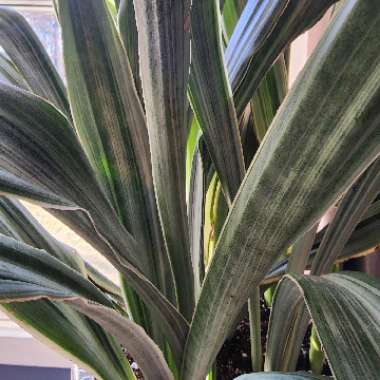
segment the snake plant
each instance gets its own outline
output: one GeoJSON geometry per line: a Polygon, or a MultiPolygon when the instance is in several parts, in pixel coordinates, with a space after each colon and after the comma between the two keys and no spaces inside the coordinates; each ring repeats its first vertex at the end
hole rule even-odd
{"type": "Polygon", "coordinates": [[[334,379],[377,380],[380,372],[380,281],[365,274],[333,270],[338,262],[371,252],[380,242],[380,158],[380,1],[346,0],[339,3],[324,35],[290,91],[287,85],[290,42],[314,25],[336,1],[332,0],[56,0],[52,1],[62,33],[65,74],[62,79],[27,21],[11,7],[0,7],[0,245],[0,301],[4,310],[27,330],[103,380],[136,379],[124,352],[134,359],[146,379],[204,380],[218,377],[214,364],[219,350],[239,320],[248,301],[252,344],[252,372],[240,379],[319,379],[321,365],[312,362],[313,373],[297,373],[297,359],[310,320],[319,354],[310,357],[327,358],[334,379]],[[120,284],[115,284],[83,260],[73,248],[49,235],[17,198],[37,203],[84,238],[108,260],[120,274],[120,284]],[[263,362],[259,310],[262,291],[276,284],[263,362]],[[334,215],[323,225],[319,222],[329,209],[334,215]]]}

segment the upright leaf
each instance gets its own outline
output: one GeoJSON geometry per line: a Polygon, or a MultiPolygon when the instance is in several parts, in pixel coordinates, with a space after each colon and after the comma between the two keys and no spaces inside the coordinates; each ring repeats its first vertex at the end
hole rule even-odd
{"type": "MultiPolygon", "coordinates": [[[[64,54],[69,93],[75,124],[86,152],[118,216],[127,229],[144,248],[145,261],[150,278],[157,284],[158,281],[154,260],[161,261],[161,271],[164,266],[161,247],[157,246],[159,237],[155,236],[159,231],[154,198],[148,143],[148,138],[143,111],[136,93],[127,57],[110,16],[103,1],[59,1],[59,13],[63,32],[64,54]],[[156,257],[152,256],[155,250],[156,257]]],[[[170,277],[170,270],[165,274],[170,277]]]]}
{"type": "Polygon", "coordinates": [[[380,12],[374,12],[373,3],[352,0],[347,2],[320,43],[315,53],[281,107],[250,167],[232,207],[218,242],[213,259],[206,277],[189,333],[182,372],[185,379],[202,379],[221,346],[237,315],[253,287],[258,285],[280,254],[319,219],[323,213],[354,180],[378,156],[380,143],[378,109],[380,102],[380,59],[377,53],[380,43],[377,37],[380,32],[380,12]]]}
{"type": "Polygon", "coordinates": [[[156,197],[163,229],[172,264],[177,286],[180,310],[187,319],[191,318],[194,306],[194,289],[190,254],[186,204],[185,173],[186,146],[187,128],[188,123],[187,116],[187,89],[189,69],[190,53],[189,31],[190,25],[190,0],[134,0],[137,26],[141,77],[146,111],[156,197]]]}
{"type": "Polygon", "coordinates": [[[202,130],[204,138],[219,177],[223,186],[225,196],[230,204],[233,200],[245,173],[244,161],[238,127],[238,123],[232,97],[232,92],[228,80],[224,63],[222,46],[219,4],[219,0],[197,0],[192,3],[191,18],[192,48],[192,59],[190,81],[190,96],[192,107],[202,130]]]}
{"type": "Polygon", "coordinates": [[[121,39],[127,52],[129,61],[131,68],[137,91],[142,102],[142,92],[140,75],[140,71],[138,49],[138,37],[137,30],[133,0],[121,0],[121,1],[118,13],[118,25],[121,39]]]}

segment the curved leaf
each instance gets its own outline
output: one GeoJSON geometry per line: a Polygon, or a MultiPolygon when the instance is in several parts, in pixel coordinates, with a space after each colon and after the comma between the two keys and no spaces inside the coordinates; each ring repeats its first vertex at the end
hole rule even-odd
{"type": "MultiPolygon", "coordinates": [[[[188,329],[187,324],[177,310],[149,280],[129,262],[141,262],[140,247],[128,232],[121,225],[98,185],[77,140],[73,130],[62,114],[40,98],[13,87],[2,85],[0,89],[0,168],[11,171],[15,175],[54,193],[61,195],[77,204],[84,211],[67,211],[55,210],[54,214],[91,242],[96,241],[97,247],[117,269],[127,277],[133,287],[160,320],[165,327],[165,332],[175,348],[182,347],[188,329]]],[[[137,267],[144,266],[137,263],[137,267]]]]}
{"type": "MultiPolygon", "coordinates": [[[[329,272],[333,264],[341,253],[356,226],[362,218],[366,210],[380,191],[380,161],[378,158],[355,183],[341,200],[334,218],[330,223],[314,258],[312,263],[311,274],[320,275],[329,272]]],[[[304,306],[296,299],[289,299],[289,285],[285,284],[275,292],[276,301],[271,313],[271,327],[268,331],[266,364],[265,369],[269,371],[277,370],[286,371],[294,370],[297,364],[298,356],[309,322],[309,317],[304,306]],[[280,301],[285,298],[288,301],[280,301]]],[[[295,271],[295,264],[289,263],[288,271],[302,275],[305,266],[299,271],[295,271]]],[[[309,253],[310,247],[304,252],[309,253]]]]}
{"type": "Polygon", "coordinates": [[[240,17],[228,44],[226,49],[225,56],[227,66],[230,80],[232,87],[236,88],[237,84],[242,76],[241,72],[254,54],[260,49],[270,34],[282,15],[288,4],[289,0],[262,1],[256,0],[248,1],[240,17]]]}
{"type": "Polygon", "coordinates": [[[105,307],[88,303],[81,299],[66,302],[95,321],[105,329],[108,333],[112,335],[127,349],[129,354],[136,360],[144,375],[148,379],[174,380],[173,375],[168,366],[158,346],[153,342],[142,328],[133,322],[127,319],[122,317],[114,311],[105,307]]]}
{"type": "Polygon", "coordinates": [[[279,284],[292,283],[291,293],[304,298],[307,307],[314,322],[335,379],[339,380],[354,379],[377,379],[380,372],[380,363],[378,359],[380,352],[379,344],[380,340],[380,281],[361,273],[343,273],[331,274],[320,277],[312,276],[301,277],[288,275],[279,284]]]}
{"type": "Polygon", "coordinates": [[[10,84],[12,84],[24,89],[28,89],[28,86],[21,74],[17,69],[11,60],[7,57],[5,53],[1,52],[0,53],[0,79],[10,84]]]}
{"type": "Polygon", "coordinates": [[[78,206],[54,193],[45,188],[39,186],[26,181],[21,178],[2,169],[0,169],[0,194],[9,194],[17,196],[17,197],[27,199],[37,203],[45,207],[52,207],[67,210],[73,210],[78,209],[78,206]]]}
{"type": "Polygon", "coordinates": [[[249,169],[229,214],[216,247],[215,253],[206,277],[191,326],[184,358],[183,372],[184,379],[202,379],[216,355],[242,306],[247,299],[252,288],[260,283],[281,252],[294,242],[301,234],[311,227],[357,177],[379,155],[380,137],[378,130],[380,119],[377,111],[380,103],[380,59],[377,52],[380,47],[380,12],[375,12],[372,3],[354,0],[346,2],[335,22],[331,26],[277,114],[249,169]]]}
{"type": "Polygon", "coordinates": [[[338,0],[321,0],[317,1],[311,0],[291,0],[285,1],[281,0],[260,2],[255,0],[248,3],[231,38],[226,54],[226,59],[228,71],[233,90],[237,114],[240,115],[252,97],[264,76],[280,54],[296,37],[315,24],[323,15],[328,8],[338,0]],[[260,28],[256,29],[254,21],[263,14],[260,28]],[[277,18],[275,24],[272,21],[270,10],[276,11],[277,18]],[[247,37],[246,30],[251,30],[249,41],[244,41],[247,37]],[[234,48],[240,45],[243,50],[234,48]]]}
{"type": "Polygon", "coordinates": [[[144,270],[139,246],[132,237],[121,225],[99,186],[90,167],[74,132],[66,118],[52,106],[41,98],[17,88],[3,84],[0,88],[0,168],[34,185],[76,204],[80,209],[88,210],[97,229],[110,243],[118,253],[138,267],[144,270]]]}
{"type": "Polygon", "coordinates": [[[119,345],[98,325],[71,307],[60,302],[45,300],[11,303],[2,305],[3,310],[25,330],[40,341],[51,347],[100,379],[105,380],[135,380],[133,373],[119,345]]]}
{"type": "MultiPolygon", "coordinates": [[[[110,308],[101,305],[113,306],[104,294],[97,289],[93,284],[67,266],[43,251],[36,249],[10,238],[0,235],[0,302],[5,303],[30,301],[45,298],[52,300],[64,301],[96,321],[117,338],[122,339],[122,343],[129,352],[134,355],[136,360],[141,360],[142,369],[151,372],[156,371],[157,375],[163,373],[170,373],[160,351],[141,328],[132,322],[123,318],[110,308]],[[94,305],[87,304],[90,300],[94,305]],[[94,304],[94,302],[102,304],[100,305],[94,304]]],[[[163,379],[168,377],[158,377],[163,379]]]]}
{"type": "Polygon", "coordinates": [[[34,300],[46,297],[51,297],[55,299],[69,299],[76,295],[110,307],[111,303],[102,292],[80,274],[61,262],[57,259],[43,251],[32,247],[7,236],[0,234],[0,296],[1,302],[23,301],[34,300]]]}
{"type": "Polygon", "coordinates": [[[68,116],[70,116],[70,107],[66,95],[66,90],[62,81],[54,66],[38,38],[22,15],[13,10],[4,7],[0,7],[0,44],[4,49],[33,92],[38,95],[48,100],[63,111],[68,116]]]}
{"type": "Polygon", "coordinates": [[[10,237],[12,237],[36,248],[44,250],[75,270],[84,275],[87,275],[83,261],[77,252],[72,248],[57,240],[44,229],[40,224],[21,203],[14,199],[10,199],[6,197],[0,197],[0,219],[2,223],[7,226],[12,233],[10,234],[0,230],[0,232],[10,237]]]}
{"type": "MultiPolygon", "coordinates": [[[[114,343],[100,327],[74,311],[70,307],[47,300],[8,304],[3,307],[11,317],[16,319],[28,331],[57,348],[75,361],[80,361],[81,365],[98,374],[104,379],[124,379],[127,375],[128,379],[135,379],[127,361],[121,351],[120,347],[114,343]]],[[[2,225],[8,227],[7,231],[0,227],[0,232],[40,249],[44,249],[49,253],[75,270],[86,276],[84,265],[78,254],[69,247],[55,240],[32,216],[19,202],[4,198],[0,198],[0,218],[2,225]]]]}

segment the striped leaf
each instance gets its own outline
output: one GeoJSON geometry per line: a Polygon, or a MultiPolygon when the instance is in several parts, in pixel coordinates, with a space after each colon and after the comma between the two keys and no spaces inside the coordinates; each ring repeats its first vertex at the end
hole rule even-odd
{"type": "Polygon", "coordinates": [[[217,0],[198,0],[193,2],[191,11],[192,57],[190,81],[189,86],[191,103],[193,110],[202,129],[204,138],[219,177],[221,181],[226,199],[231,203],[245,174],[243,155],[238,127],[238,123],[232,97],[232,92],[228,80],[224,62],[222,45],[219,4],[217,0]]]}
{"type": "Polygon", "coordinates": [[[97,247],[117,269],[127,277],[131,285],[135,289],[165,327],[165,332],[174,347],[182,347],[187,331],[187,325],[177,310],[149,280],[132,263],[137,263],[137,267],[141,267],[140,246],[118,221],[117,217],[100,189],[75,135],[67,120],[53,107],[42,99],[14,87],[4,85],[0,87],[0,113],[1,117],[0,130],[0,168],[10,171],[24,180],[70,200],[80,207],[81,211],[57,211],[53,213],[92,243],[95,236],[97,247]]]}
{"type": "MultiPolygon", "coordinates": [[[[105,379],[134,379],[130,368],[119,347],[113,341],[101,328],[67,306],[47,300],[5,304],[3,307],[9,316],[14,319],[33,335],[47,344],[52,345],[59,351],[84,367],[105,379]]],[[[73,254],[73,250],[55,240],[29,213],[19,202],[0,197],[0,213],[1,219],[0,233],[32,245],[36,248],[49,250],[47,252],[80,273],[84,274],[84,268],[83,263],[78,256],[73,254]]]]}
{"type": "Polygon", "coordinates": [[[190,321],[194,306],[194,289],[190,251],[186,204],[185,171],[186,147],[186,140],[188,129],[188,112],[187,91],[190,56],[190,40],[189,36],[190,22],[190,0],[185,0],[134,0],[138,38],[140,69],[147,119],[154,183],[162,227],[170,257],[176,282],[180,311],[190,321]]]}
{"type": "Polygon", "coordinates": [[[41,205],[47,207],[51,207],[61,209],[73,210],[79,208],[73,202],[69,201],[45,188],[38,186],[40,185],[33,184],[17,176],[0,168],[0,194],[11,194],[21,198],[28,199],[41,205]]]}
{"type": "Polygon", "coordinates": [[[262,1],[255,0],[247,2],[232,35],[227,47],[225,54],[225,58],[232,87],[236,88],[243,75],[242,72],[251,58],[262,46],[272,31],[274,27],[279,21],[280,17],[287,7],[288,0],[262,1]]]}
{"type": "Polygon", "coordinates": [[[336,0],[322,0],[318,1],[308,0],[289,0],[261,1],[253,0],[248,2],[232,36],[226,52],[226,59],[229,75],[233,90],[237,112],[239,116],[252,97],[265,74],[269,69],[283,50],[299,35],[312,26],[322,17],[325,12],[336,0]],[[260,28],[256,27],[256,22],[259,18],[260,28]]]}
{"type": "Polygon", "coordinates": [[[320,277],[312,276],[301,277],[288,275],[282,280],[279,286],[289,283],[293,284],[290,291],[294,296],[303,298],[308,310],[315,325],[335,379],[339,380],[354,379],[377,379],[380,372],[379,351],[380,331],[380,281],[360,273],[343,273],[331,274],[320,277]]]}
{"type": "Polygon", "coordinates": [[[355,183],[349,191],[344,196],[339,205],[333,221],[329,225],[320,245],[313,261],[311,270],[312,274],[317,275],[323,274],[329,272],[334,262],[340,254],[358,224],[363,218],[365,213],[380,192],[380,159],[378,158],[355,183]]]}
{"type": "Polygon", "coordinates": [[[156,283],[151,236],[160,229],[152,225],[156,217],[147,134],[144,115],[134,87],[127,57],[103,1],[94,2],[85,0],[80,2],[74,1],[59,1],[59,11],[63,34],[64,54],[69,93],[75,124],[83,146],[118,216],[127,229],[144,248],[144,264],[149,277],[156,283]],[[95,78],[91,73],[96,73],[95,78]]]}
{"type": "MultiPolygon", "coordinates": [[[[342,199],[333,220],[329,225],[312,263],[311,274],[320,275],[329,272],[333,264],[343,250],[353,231],[374,199],[380,191],[380,161],[378,158],[355,183],[342,199]]],[[[295,369],[301,347],[309,322],[309,317],[305,307],[299,300],[290,298],[289,285],[284,284],[276,293],[276,301],[271,313],[271,323],[268,331],[266,371],[290,371],[295,369]]],[[[303,275],[303,270],[295,271],[296,264],[290,262],[288,271],[303,275]]],[[[311,247],[308,247],[305,253],[309,253],[311,247]]],[[[302,262],[307,255],[302,255],[302,262]]]]}
{"type": "MultiPolygon", "coordinates": [[[[70,101],[72,105],[75,125],[86,153],[119,218],[127,229],[144,249],[140,254],[144,264],[144,273],[163,293],[167,295],[172,303],[176,304],[175,292],[170,264],[162,238],[154,195],[147,132],[144,113],[135,89],[129,61],[116,30],[114,23],[107,11],[104,1],[87,1],[58,1],[60,18],[63,34],[64,57],[70,101]]],[[[137,309],[130,308],[135,319],[139,319],[137,309]]]]}
{"type": "Polygon", "coordinates": [[[5,7],[0,7],[0,45],[6,52],[32,91],[36,94],[50,101],[69,117],[70,115],[70,109],[66,94],[66,90],[62,81],[49,57],[35,33],[24,18],[17,12],[5,7]]]}
{"type": "Polygon", "coordinates": [[[130,65],[135,83],[137,92],[138,92],[141,101],[143,102],[140,74],[139,58],[138,53],[138,38],[134,7],[133,4],[133,0],[121,0],[119,9],[118,14],[118,25],[121,39],[127,52],[130,65]]]}
{"type": "Polygon", "coordinates": [[[28,86],[21,74],[17,69],[13,63],[6,55],[4,52],[0,52],[0,80],[10,84],[12,84],[24,89],[28,89],[28,86]]]}
{"type": "Polygon", "coordinates": [[[5,197],[0,197],[0,219],[3,225],[11,234],[0,228],[0,232],[10,237],[12,237],[36,248],[45,250],[56,258],[80,273],[86,276],[86,269],[83,261],[79,255],[74,249],[63,243],[57,240],[41,226],[41,225],[19,201],[5,197]]]}
{"type": "Polygon", "coordinates": [[[22,302],[3,304],[2,308],[10,318],[14,319],[23,329],[27,331],[38,340],[54,349],[100,379],[105,380],[135,380],[133,373],[118,344],[110,335],[106,334],[101,327],[83,315],[64,303],[46,300],[37,300],[39,301],[22,302]]]}
{"type": "Polygon", "coordinates": [[[143,268],[141,255],[138,255],[139,248],[136,242],[118,222],[115,214],[101,191],[74,132],[66,118],[47,102],[40,98],[16,88],[2,84],[0,88],[1,103],[0,108],[1,121],[0,128],[0,168],[34,185],[68,200],[79,208],[89,210],[93,222],[99,230],[103,225],[109,231],[100,231],[115,247],[125,241],[129,247],[119,247],[119,253],[127,256],[129,260],[139,268],[143,268]]]}
{"type": "Polygon", "coordinates": [[[123,346],[127,349],[129,354],[136,360],[143,373],[145,379],[170,380],[174,380],[173,375],[167,364],[161,351],[149,337],[143,329],[128,319],[122,317],[114,311],[105,307],[88,303],[81,299],[66,302],[98,323],[110,334],[114,336],[119,342],[123,346]]]}
{"type": "MultiPolygon", "coordinates": [[[[0,235],[0,303],[33,301],[45,298],[64,302],[85,314],[98,323],[109,333],[122,340],[123,345],[134,357],[139,363],[144,373],[149,374],[156,373],[159,378],[168,379],[169,370],[160,351],[146,334],[142,328],[122,317],[111,309],[112,305],[108,298],[91,283],[78,273],[42,250],[38,250],[13,239],[0,235]],[[92,304],[87,303],[92,300],[92,304]]],[[[117,366],[122,367],[121,356],[115,362],[117,366]]],[[[112,344],[103,333],[104,340],[103,344],[112,344]]],[[[72,322],[76,319],[74,314],[67,319],[72,322]]],[[[27,313],[26,318],[31,318],[31,314],[27,313]]],[[[119,374],[120,379],[125,378],[119,374]]],[[[85,334],[86,330],[80,334],[85,334]]]]}
{"type": "Polygon", "coordinates": [[[249,169],[229,214],[216,247],[214,256],[207,274],[192,322],[186,348],[182,373],[185,379],[200,379],[204,377],[252,288],[258,285],[280,254],[318,220],[355,179],[379,155],[380,137],[378,130],[378,107],[380,103],[380,60],[377,52],[380,47],[380,42],[377,37],[380,32],[380,12],[374,12],[373,5],[365,1],[347,1],[328,31],[277,114],[249,169]]]}

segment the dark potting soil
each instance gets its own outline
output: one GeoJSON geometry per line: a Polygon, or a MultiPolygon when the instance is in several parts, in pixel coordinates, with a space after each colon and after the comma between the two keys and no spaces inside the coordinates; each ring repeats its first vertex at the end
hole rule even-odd
{"type": "MultiPolygon", "coordinates": [[[[252,372],[251,362],[250,337],[250,330],[248,317],[244,317],[237,326],[233,334],[226,341],[218,354],[216,362],[217,380],[231,380],[240,375],[252,372]]],[[[311,325],[310,325],[305,336],[301,349],[297,364],[297,371],[309,371],[310,365],[308,354],[310,346],[311,325]]],[[[270,310],[266,305],[264,299],[261,299],[261,341],[264,360],[270,310]]],[[[136,365],[132,357],[126,353],[128,359],[134,371],[135,375],[138,380],[143,380],[143,376],[140,369],[136,365]]],[[[328,365],[325,361],[323,371],[324,375],[332,375],[328,365]]]]}
{"type": "MultiPolygon", "coordinates": [[[[217,380],[231,380],[240,375],[252,372],[251,359],[249,322],[248,317],[244,317],[236,328],[234,333],[224,344],[218,355],[216,363],[217,367],[217,380]]],[[[311,325],[308,330],[305,336],[297,364],[297,371],[307,371],[311,368],[308,355],[310,344],[311,325]]],[[[267,335],[270,310],[266,305],[263,299],[261,299],[261,339],[263,354],[265,354],[266,340],[267,335]]],[[[328,365],[325,361],[323,372],[326,375],[332,375],[328,365]]]]}

